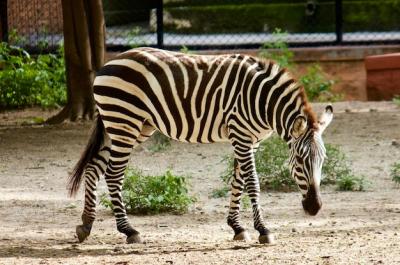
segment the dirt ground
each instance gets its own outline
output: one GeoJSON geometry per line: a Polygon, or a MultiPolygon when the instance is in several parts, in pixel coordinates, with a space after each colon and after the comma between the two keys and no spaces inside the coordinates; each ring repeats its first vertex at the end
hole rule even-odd
{"type": "MultiPolygon", "coordinates": [[[[79,224],[83,203],[83,193],[72,199],[68,198],[65,186],[68,173],[78,159],[86,143],[91,124],[87,122],[75,124],[68,123],[53,127],[30,125],[34,117],[47,117],[53,113],[34,110],[17,111],[0,114],[0,264],[400,264],[400,187],[396,187],[390,179],[389,170],[392,163],[400,161],[400,108],[389,102],[346,102],[334,104],[335,117],[324,138],[326,143],[338,144],[352,161],[355,172],[366,177],[371,182],[366,192],[339,192],[330,187],[323,187],[323,208],[316,217],[306,216],[302,210],[300,193],[263,193],[261,200],[267,222],[277,239],[275,245],[257,245],[257,234],[252,227],[251,209],[242,210],[242,219],[252,236],[252,242],[232,242],[232,230],[226,224],[228,198],[214,199],[209,198],[212,189],[223,186],[219,176],[226,166],[220,160],[232,150],[228,144],[194,145],[175,143],[165,152],[152,153],[147,150],[151,141],[133,152],[131,164],[149,173],[159,173],[170,167],[175,173],[190,175],[191,191],[199,199],[186,215],[130,216],[131,222],[141,233],[145,243],[130,245],[124,243],[125,237],[117,232],[114,219],[110,212],[101,206],[90,239],[79,245],[75,236],[75,226],[79,224]]],[[[100,186],[101,192],[106,190],[103,180],[100,186]]]]}

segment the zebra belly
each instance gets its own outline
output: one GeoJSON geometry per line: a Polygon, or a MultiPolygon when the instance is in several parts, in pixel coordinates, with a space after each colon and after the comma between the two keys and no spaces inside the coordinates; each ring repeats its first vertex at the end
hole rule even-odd
{"type": "Polygon", "coordinates": [[[206,143],[225,142],[229,142],[227,130],[225,125],[220,125],[211,127],[210,130],[201,130],[201,125],[198,123],[188,128],[188,134],[179,136],[175,135],[171,135],[168,131],[162,129],[158,126],[151,120],[147,120],[148,124],[149,123],[161,133],[168,137],[172,139],[180,142],[195,143],[206,143]]]}

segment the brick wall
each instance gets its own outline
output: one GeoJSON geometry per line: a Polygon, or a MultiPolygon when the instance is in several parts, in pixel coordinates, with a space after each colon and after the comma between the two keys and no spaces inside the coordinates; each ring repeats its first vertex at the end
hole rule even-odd
{"type": "Polygon", "coordinates": [[[9,31],[15,28],[20,35],[39,33],[62,33],[62,17],[61,0],[8,0],[8,23],[9,31]]]}

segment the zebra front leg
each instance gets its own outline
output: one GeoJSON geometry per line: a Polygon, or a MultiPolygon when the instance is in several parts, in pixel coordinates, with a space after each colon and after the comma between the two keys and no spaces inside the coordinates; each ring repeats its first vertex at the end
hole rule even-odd
{"type": "Polygon", "coordinates": [[[234,171],[233,178],[231,184],[231,193],[229,213],[227,220],[228,225],[233,229],[235,234],[233,240],[239,240],[250,241],[250,236],[246,230],[241,226],[240,221],[240,203],[241,197],[243,192],[244,182],[239,173],[238,161],[234,158],[234,171]]]}
{"type": "Polygon", "coordinates": [[[262,213],[259,203],[260,188],[259,181],[257,175],[255,166],[254,153],[253,147],[237,146],[239,147],[235,147],[235,158],[237,159],[238,163],[239,174],[244,182],[246,190],[250,198],[252,206],[254,223],[254,228],[260,233],[259,240],[260,243],[273,243],[273,235],[269,231],[265,225],[263,220],[262,213]]]}
{"type": "Polygon", "coordinates": [[[79,242],[83,242],[90,234],[92,227],[94,221],[96,216],[96,203],[97,205],[96,195],[97,185],[100,178],[104,173],[106,169],[108,161],[109,155],[109,150],[110,150],[108,146],[103,146],[100,150],[98,154],[89,162],[85,170],[84,176],[85,182],[85,197],[84,210],[82,214],[82,220],[83,224],[76,227],[76,232],[79,242]]]}
{"type": "Polygon", "coordinates": [[[245,178],[245,186],[251,201],[253,213],[254,227],[260,234],[259,239],[259,243],[270,244],[274,243],[274,237],[272,233],[268,230],[264,223],[262,215],[262,211],[259,202],[260,193],[260,189],[259,180],[256,172],[254,158],[254,154],[251,162],[246,168],[248,171],[244,174],[248,175],[245,178]]]}

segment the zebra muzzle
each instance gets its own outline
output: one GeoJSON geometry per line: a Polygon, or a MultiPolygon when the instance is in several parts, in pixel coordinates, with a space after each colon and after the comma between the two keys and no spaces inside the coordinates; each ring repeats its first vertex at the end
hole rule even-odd
{"type": "Polygon", "coordinates": [[[310,187],[305,198],[302,202],[303,208],[306,213],[312,216],[314,216],[318,213],[322,206],[322,203],[319,191],[316,191],[315,187],[314,186],[310,186],[310,187]]]}

